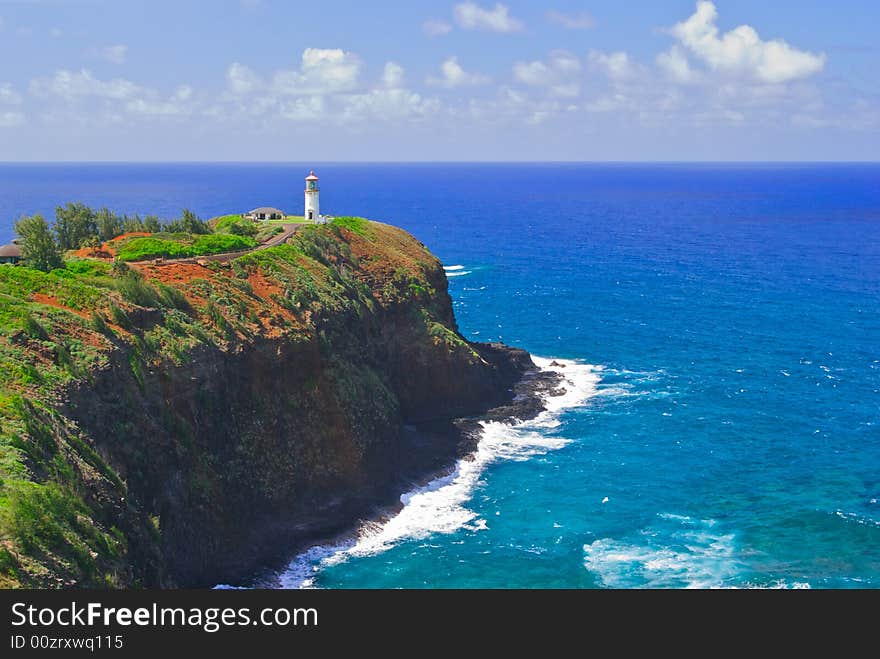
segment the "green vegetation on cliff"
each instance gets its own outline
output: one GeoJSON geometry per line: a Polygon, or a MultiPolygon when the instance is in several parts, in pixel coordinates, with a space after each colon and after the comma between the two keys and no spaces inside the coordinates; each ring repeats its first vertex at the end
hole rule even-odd
{"type": "Polygon", "coordinates": [[[247,220],[245,220],[241,214],[229,214],[212,219],[210,223],[216,233],[235,233],[234,227],[247,223],[253,224],[247,220]]]}
{"type": "Polygon", "coordinates": [[[363,218],[347,216],[335,217],[332,222],[337,226],[349,229],[351,231],[365,237],[369,235],[369,221],[363,218]]]}
{"type": "MultiPolygon", "coordinates": [[[[157,216],[148,216],[142,219],[138,216],[120,215],[106,208],[97,211],[81,203],[70,203],[56,207],[55,220],[52,226],[39,214],[20,218],[14,225],[21,245],[24,265],[47,272],[62,266],[62,254],[67,251],[82,249],[99,250],[104,243],[124,235],[133,233],[161,234],[160,241],[200,243],[199,239],[212,232],[211,226],[186,209],[182,211],[181,217],[161,222],[157,216]]],[[[190,249],[205,254],[217,253],[223,239],[201,243],[199,247],[190,249]]],[[[258,234],[257,228],[243,226],[241,231],[226,232],[250,236],[258,234]]],[[[160,245],[154,245],[157,255],[161,255],[160,245]]],[[[175,253],[175,246],[169,246],[170,253],[175,253]]]]}
{"type": "Polygon", "coordinates": [[[173,234],[162,237],[138,237],[127,241],[119,248],[118,255],[119,260],[128,262],[145,260],[158,257],[173,258],[184,258],[239,251],[254,247],[258,244],[254,239],[240,235],[226,234],[208,235],[173,234]]]}
{"type": "MultiPolygon", "coordinates": [[[[383,457],[399,431],[402,416],[424,415],[424,401],[439,400],[451,409],[467,410],[479,396],[495,395],[486,361],[457,333],[442,267],[423,245],[400,229],[357,218],[340,218],[330,225],[304,227],[286,244],[246,254],[228,263],[114,265],[91,259],[72,260],[48,272],[22,267],[0,267],[0,587],[139,586],[202,584],[225,573],[223,547],[246,548],[269,522],[252,513],[257,503],[265,514],[304,507],[322,492],[366,488],[368,470],[397,468],[383,457]]],[[[120,259],[138,260],[160,255],[205,254],[204,245],[252,245],[254,241],[228,233],[183,240],[136,237],[120,246],[120,259]]]]}
{"type": "Polygon", "coordinates": [[[262,221],[258,223],[244,218],[241,214],[233,214],[216,218],[210,221],[216,234],[230,234],[253,237],[261,243],[284,231],[283,224],[294,223],[285,221],[280,223],[274,221],[270,222],[262,221]]]}

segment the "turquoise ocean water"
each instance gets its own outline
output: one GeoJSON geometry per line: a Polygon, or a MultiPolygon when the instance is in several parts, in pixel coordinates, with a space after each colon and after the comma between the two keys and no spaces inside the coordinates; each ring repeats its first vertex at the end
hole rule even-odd
{"type": "MultiPolygon", "coordinates": [[[[322,210],[335,214],[357,214],[403,226],[426,243],[445,262],[461,331],[474,340],[501,340],[558,363],[569,384],[567,395],[548,401],[548,412],[528,425],[487,425],[479,452],[446,477],[407,494],[400,515],[366,524],[355,538],[333,540],[291,560],[289,568],[270,580],[273,585],[330,587],[879,587],[880,574],[880,165],[333,165],[316,166],[322,185],[322,210]]],[[[75,199],[121,211],[172,215],[185,205],[204,217],[268,204],[299,212],[306,165],[0,165],[0,240],[11,238],[11,218],[75,199]]]]}

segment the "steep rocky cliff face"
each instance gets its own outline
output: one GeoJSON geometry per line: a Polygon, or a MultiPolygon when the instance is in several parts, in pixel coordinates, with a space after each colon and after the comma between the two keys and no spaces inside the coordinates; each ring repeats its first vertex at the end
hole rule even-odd
{"type": "Polygon", "coordinates": [[[289,244],[254,253],[227,264],[144,266],[136,273],[89,272],[87,277],[0,275],[0,293],[15,299],[9,314],[22,316],[20,328],[4,332],[0,346],[30,376],[7,382],[0,410],[3,427],[0,572],[7,585],[62,586],[208,586],[221,582],[240,582],[286,555],[299,544],[340,531],[378,506],[390,504],[409,483],[446,465],[467,448],[453,418],[479,414],[510,399],[513,386],[532,365],[527,353],[499,346],[468,343],[458,334],[442,266],[416,239],[391,226],[350,219],[336,225],[304,228],[289,244]]]}

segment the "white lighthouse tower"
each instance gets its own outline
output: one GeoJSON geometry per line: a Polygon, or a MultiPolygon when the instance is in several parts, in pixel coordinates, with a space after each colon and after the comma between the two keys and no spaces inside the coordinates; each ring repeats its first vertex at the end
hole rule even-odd
{"type": "Polygon", "coordinates": [[[312,170],[305,180],[306,184],[305,191],[305,208],[304,215],[305,219],[317,223],[320,221],[319,206],[319,187],[318,183],[319,179],[312,170]]]}

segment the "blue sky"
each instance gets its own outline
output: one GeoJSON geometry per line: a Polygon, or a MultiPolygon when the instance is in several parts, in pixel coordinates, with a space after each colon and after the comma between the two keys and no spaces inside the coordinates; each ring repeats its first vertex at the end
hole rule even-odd
{"type": "Polygon", "coordinates": [[[877,160],[880,143],[880,49],[875,45],[880,3],[867,0],[839,0],[835,3],[786,0],[669,0],[427,1],[388,2],[256,0],[0,0],[0,161],[103,160],[363,161],[415,160],[877,160]]]}

